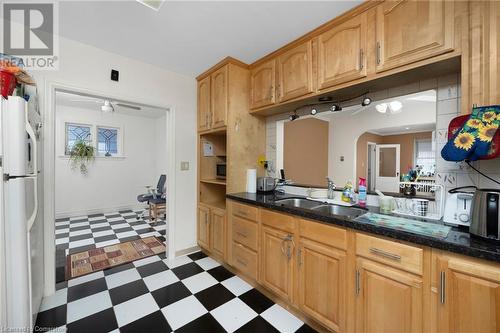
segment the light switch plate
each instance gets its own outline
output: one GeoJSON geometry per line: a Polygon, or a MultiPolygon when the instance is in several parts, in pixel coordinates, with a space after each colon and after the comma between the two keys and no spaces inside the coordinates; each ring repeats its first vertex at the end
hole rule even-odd
{"type": "Polygon", "coordinates": [[[181,171],[185,171],[189,170],[189,162],[187,161],[181,161],[181,171]]]}

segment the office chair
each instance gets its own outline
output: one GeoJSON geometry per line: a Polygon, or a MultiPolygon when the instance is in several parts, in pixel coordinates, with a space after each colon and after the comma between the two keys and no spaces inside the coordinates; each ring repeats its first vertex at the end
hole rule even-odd
{"type": "MultiPolygon", "coordinates": [[[[159,179],[156,188],[152,190],[151,186],[145,186],[148,192],[147,193],[138,195],[137,198],[138,202],[145,203],[149,206],[150,202],[159,203],[163,200],[163,202],[166,202],[166,195],[165,191],[166,175],[162,174],[159,179]]],[[[146,209],[145,207],[140,215],[139,213],[139,218],[143,219],[145,215],[146,209]]]]}

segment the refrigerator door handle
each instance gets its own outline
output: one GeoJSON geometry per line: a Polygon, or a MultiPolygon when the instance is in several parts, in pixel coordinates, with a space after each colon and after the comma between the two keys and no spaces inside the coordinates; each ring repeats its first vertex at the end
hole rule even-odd
{"type": "Polygon", "coordinates": [[[26,130],[32,142],[32,148],[31,150],[33,155],[31,159],[33,164],[33,173],[28,178],[34,179],[34,187],[33,185],[34,193],[34,206],[33,211],[27,222],[27,231],[30,231],[36,219],[38,211],[38,186],[37,173],[38,175],[37,162],[38,158],[37,154],[38,148],[37,144],[38,144],[36,137],[35,132],[28,120],[28,106],[25,107],[26,130]]]}

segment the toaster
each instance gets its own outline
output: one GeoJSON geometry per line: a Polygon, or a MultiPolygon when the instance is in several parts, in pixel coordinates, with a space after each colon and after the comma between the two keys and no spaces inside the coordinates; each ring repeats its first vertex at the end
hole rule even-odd
{"type": "Polygon", "coordinates": [[[477,189],[474,194],[472,205],[472,219],[469,231],[473,235],[494,240],[500,240],[500,210],[499,206],[500,196],[500,189],[477,189]]]}
{"type": "Polygon", "coordinates": [[[257,180],[257,191],[260,192],[271,192],[275,190],[276,186],[276,182],[275,178],[271,177],[258,177],[257,180]]]}

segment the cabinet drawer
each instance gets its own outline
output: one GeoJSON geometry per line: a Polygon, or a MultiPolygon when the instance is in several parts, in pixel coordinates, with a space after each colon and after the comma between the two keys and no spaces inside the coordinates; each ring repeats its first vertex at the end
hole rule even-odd
{"type": "Polygon", "coordinates": [[[233,216],[233,240],[250,248],[256,251],[257,249],[257,223],[244,219],[239,217],[233,216]]]}
{"type": "Polygon", "coordinates": [[[274,228],[288,232],[293,233],[295,232],[295,222],[294,218],[288,215],[267,210],[261,210],[261,220],[262,224],[267,225],[274,228]]]}
{"type": "Polygon", "coordinates": [[[358,233],[356,236],[356,254],[388,265],[421,275],[423,270],[423,249],[391,241],[358,233]]]}
{"type": "Polygon", "coordinates": [[[257,254],[250,250],[244,247],[243,245],[233,242],[233,248],[232,246],[233,251],[232,256],[233,266],[249,277],[255,280],[257,279],[257,254]]]}
{"type": "Polygon", "coordinates": [[[346,230],[338,227],[326,225],[312,221],[304,220],[300,220],[299,224],[300,236],[306,238],[331,246],[341,249],[347,249],[347,234],[346,230]]]}
{"type": "Polygon", "coordinates": [[[233,203],[232,208],[232,213],[233,215],[242,217],[253,221],[257,221],[258,212],[258,208],[250,206],[237,203],[233,203]]]}

